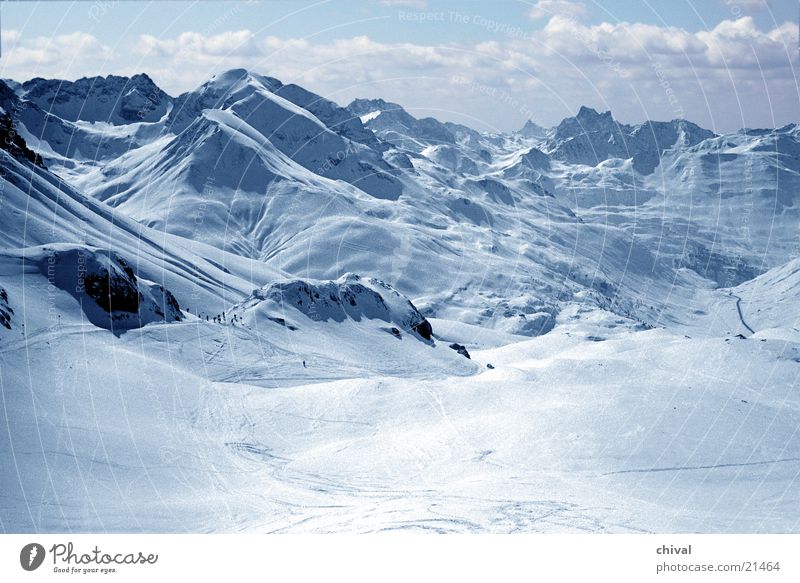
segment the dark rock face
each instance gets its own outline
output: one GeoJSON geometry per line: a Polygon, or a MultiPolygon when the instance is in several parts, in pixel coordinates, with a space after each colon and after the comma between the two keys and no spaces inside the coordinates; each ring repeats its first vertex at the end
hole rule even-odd
{"type": "Polygon", "coordinates": [[[453,343],[449,345],[449,347],[468,359],[471,359],[470,355],[465,346],[462,345],[457,343],[453,343]]]}
{"type": "Polygon", "coordinates": [[[432,327],[429,322],[425,319],[413,326],[413,330],[426,340],[432,340],[432,327]]]}
{"type": "Polygon", "coordinates": [[[183,319],[183,318],[179,304],[177,300],[172,293],[161,286],[158,286],[163,293],[165,298],[165,302],[169,309],[175,314],[174,318],[177,322],[183,319]]]}
{"type": "Polygon", "coordinates": [[[5,289],[0,287],[0,324],[6,328],[11,330],[11,317],[13,313],[13,309],[8,305],[8,295],[5,289]]]}
{"type": "Polygon", "coordinates": [[[137,279],[131,267],[119,256],[113,258],[122,269],[122,273],[114,269],[107,269],[103,266],[92,273],[87,273],[84,278],[84,285],[87,295],[93,299],[101,308],[107,312],[117,311],[135,313],[139,311],[141,296],[137,284],[137,279]]]}
{"type": "Polygon", "coordinates": [[[154,311],[156,315],[167,320],[180,321],[184,319],[180,309],[179,303],[171,292],[160,285],[156,286],[157,293],[156,295],[161,297],[164,301],[158,302],[158,300],[154,306],[154,311]],[[162,309],[162,305],[165,307],[162,309]]]}
{"type": "MultiPolygon", "coordinates": [[[[49,113],[47,108],[42,108],[34,102],[19,98],[9,85],[0,80],[0,115],[4,109],[17,128],[22,123],[31,134],[48,144],[55,153],[68,158],[79,157],[81,151],[90,152],[96,161],[119,157],[124,153],[143,144],[134,133],[117,135],[93,131],[49,113]]],[[[51,154],[47,151],[40,151],[45,162],[51,154]]]]}
{"type": "Polygon", "coordinates": [[[0,106],[8,107],[9,102],[17,99],[16,93],[12,87],[6,81],[0,80],[0,106]]]}
{"type": "Polygon", "coordinates": [[[85,279],[86,293],[106,312],[118,311],[134,313],[139,311],[140,295],[134,281],[133,282],[116,274],[109,273],[106,269],[99,273],[86,275],[85,279]]]}
{"type": "Polygon", "coordinates": [[[286,328],[291,331],[295,331],[299,329],[299,328],[286,322],[285,318],[277,317],[268,317],[269,320],[278,324],[286,328]]]}
{"type": "Polygon", "coordinates": [[[398,339],[402,339],[402,334],[400,330],[398,328],[394,327],[390,327],[388,328],[384,328],[384,330],[391,334],[396,338],[398,339]]]}
{"type": "Polygon", "coordinates": [[[95,325],[115,332],[140,327],[153,322],[171,322],[183,320],[183,316],[178,302],[172,293],[161,285],[139,278],[130,264],[114,251],[81,246],[57,245],[56,248],[43,247],[38,260],[40,270],[52,285],[65,291],[77,299],[87,319],[95,325]]]}
{"type": "Polygon", "coordinates": [[[19,161],[26,160],[37,166],[44,168],[44,165],[41,156],[29,149],[24,139],[16,132],[11,117],[3,111],[0,115],[0,148],[6,151],[19,161]]]}

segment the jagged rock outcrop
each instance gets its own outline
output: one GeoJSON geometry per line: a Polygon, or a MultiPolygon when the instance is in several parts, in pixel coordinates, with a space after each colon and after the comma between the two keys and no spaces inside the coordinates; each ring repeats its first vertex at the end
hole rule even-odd
{"type": "Polygon", "coordinates": [[[172,293],[159,284],[138,278],[131,264],[116,252],[78,245],[60,244],[37,248],[26,254],[26,259],[37,265],[50,284],[69,293],[78,301],[88,320],[97,326],[114,330],[137,328],[152,322],[171,322],[183,320],[183,316],[178,302],[172,293]]]}
{"type": "Polygon", "coordinates": [[[377,279],[351,274],[347,274],[334,281],[294,280],[272,283],[262,288],[254,290],[251,296],[230,311],[246,323],[265,317],[273,322],[279,317],[285,324],[294,311],[314,321],[327,321],[342,322],[346,320],[360,321],[364,319],[380,320],[392,324],[402,331],[416,333],[424,340],[432,340],[432,326],[410,301],[391,286],[377,279]]]}

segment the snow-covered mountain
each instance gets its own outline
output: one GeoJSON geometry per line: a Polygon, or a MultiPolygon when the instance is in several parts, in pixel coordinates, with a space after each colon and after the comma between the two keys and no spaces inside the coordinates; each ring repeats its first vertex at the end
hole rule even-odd
{"type": "Polygon", "coordinates": [[[17,91],[22,98],[49,113],[68,121],[106,122],[115,125],[122,125],[140,122],[154,122],[160,120],[171,109],[172,99],[145,74],[139,74],[129,78],[111,75],[107,77],[82,78],[74,82],[37,78],[24,82],[17,91]]]}
{"type": "Polygon", "coordinates": [[[180,96],[168,96],[146,75],[0,83],[0,364],[4,403],[0,422],[16,429],[0,450],[4,468],[24,455],[26,468],[0,476],[3,528],[12,530],[313,531],[431,528],[438,531],[795,531],[798,523],[796,370],[798,354],[796,295],[800,131],[796,125],[718,135],[684,120],[626,125],[586,107],[549,130],[530,122],[514,134],[484,134],[462,125],[415,117],[399,105],[379,99],[358,99],[344,107],[293,84],[236,68],[180,96]]]}
{"type": "Polygon", "coordinates": [[[670,122],[647,122],[633,126],[622,124],[614,120],[610,111],[600,113],[583,105],[575,117],[564,120],[549,134],[545,149],[553,158],[573,164],[593,166],[610,159],[632,159],[632,168],[642,175],[651,174],[659,164],[665,151],[679,145],[682,149],[693,146],[704,140],[714,137],[713,133],[685,120],[674,120],[670,122]]]}
{"type": "Polygon", "coordinates": [[[432,118],[418,119],[409,114],[398,104],[387,102],[381,99],[356,99],[348,105],[347,109],[353,118],[357,118],[377,135],[382,141],[401,146],[406,150],[416,151],[432,145],[455,144],[456,140],[455,135],[441,122],[432,118]]]}
{"type": "MultiPolygon", "coordinates": [[[[94,166],[119,156],[131,149],[138,148],[153,138],[160,130],[160,124],[149,122],[134,122],[115,126],[109,121],[86,121],[79,119],[72,121],[51,113],[51,109],[60,110],[43,98],[41,108],[36,102],[19,97],[24,93],[21,83],[14,88],[0,80],[0,106],[13,118],[16,130],[51,166],[59,165],[64,173],[85,166],[94,166]]],[[[47,86],[46,82],[40,81],[43,88],[47,86]]],[[[60,82],[51,82],[57,87],[60,82]]],[[[73,101],[72,109],[77,109],[73,101]]],[[[111,114],[112,121],[116,114],[111,114]]]]}
{"type": "Polygon", "coordinates": [[[310,172],[334,180],[343,180],[378,198],[396,199],[402,190],[400,184],[393,176],[393,167],[383,160],[381,152],[373,149],[378,141],[366,139],[367,133],[360,124],[332,103],[294,86],[284,86],[277,80],[252,74],[245,70],[231,70],[215,77],[194,91],[177,97],[165,130],[178,135],[202,117],[203,110],[221,110],[236,117],[246,125],[237,130],[259,142],[265,142],[310,172]],[[319,113],[325,121],[320,120],[314,112],[319,113]]]}
{"type": "Polygon", "coordinates": [[[528,120],[518,132],[520,134],[524,137],[529,138],[544,140],[547,136],[547,129],[537,124],[531,120],[528,120]]]}

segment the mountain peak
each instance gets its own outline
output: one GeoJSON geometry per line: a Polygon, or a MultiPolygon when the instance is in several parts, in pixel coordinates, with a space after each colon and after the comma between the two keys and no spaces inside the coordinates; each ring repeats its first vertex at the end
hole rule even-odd
{"type": "Polygon", "coordinates": [[[594,109],[587,106],[581,106],[575,118],[581,121],[585,121],[601,119],[607,119],[609,120],[613,119],[612,116],[611,111],[607,111],[600,113],[594,109]]]}
{"type": "Polygon", "coordinates": [[[216,78],[221,78],[228,77],[240,79],[247,76],[250,76],[251,74],[249,70],[244,68],[232,68],[215,75],[213,76],[216,78]]]}
{"type": "Polygon", "coordinates": [[[388,102],[381,98],[372,99],[368,98],[355,98],[350,104],[346,106],[346,109],[358,116],[378,111],[382,112],[387,111],[401,111],[405,113],[405,111],[399,104],[388,102]]]}
{"type": "Polygon", "coordinates": [[[674,120],[670,122],[657,122],[649,120],[633,126],[617,122],[610,111],[599,113],[595,110],[583,105],[575,118],[565,118],[559,125],[548,141],[546,148],[547,153],[554,157],[568,162],[594,166],[600,162],[611,158],[632,159],[634,169],[645,175],[652,173],[660,163],[660,158],[664,151],[680,143],[687,146],[692,146],[706,139],[713,137],[713,133],[685,120],[674,120]]]}
{"type": "Polygon", "coordinates": [[[528,119],[524,125],[517,133],[518,133],[526,137],[537,138],[542,138],[546,136],[547,130],[533,121],[533,120],[528,119]]]}
{"type": "Polygon", "coordinates": [[[274,78],[259,75],[243,68],[235,68],[218,73],[214,75],[195,89],[180,96],[176,101],[181,102],[188,100],[200,102],[200,108],[216,108],[235,94],[245,90],[248,94],[255,90],[264,90],[273,93],[283,86],[282,82],[274,78]]]}
{"type": "Polygon", "coordinates": [[[250,78],[254,77],[249,70],[242,68],[233,68],[214,75],[203,85],[209,84],[232,85],[250,78]]]}
{"type": "Polygon", "coordinates": [[[104,122],[119,125],[140,122],[156,122],[166,114],[172,98],[157,86],[148,75],[142,73],[130,77],[111,75],[106,76],[84,77],[74,81],[55,79],[34,78],[22,84],[21,96],[48,112],[69,121],[104,122]]]}
{"type": "Polygon", "coordinates": [[[147,73],[141,72],[143,73],[138,73],[133,75],[130,80],[137,84],[150,85],[156,86],[156,83],[152,79],[147,73]]]}
{"type": "Polygon", "coordinates": [[[282,82],[276,78],[260,75],[244,68],[235,68],[213,75],[210,80],[203,84],[202,87],[212,86],[221,87],[233,87],[243,83],[254,82],[262,85],[270,91],[273,92],[283,86],[282,82]]]}

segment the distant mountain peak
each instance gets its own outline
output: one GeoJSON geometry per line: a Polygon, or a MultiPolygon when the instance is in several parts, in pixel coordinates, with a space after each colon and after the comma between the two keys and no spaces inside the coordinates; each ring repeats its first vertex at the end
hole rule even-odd
{"type": "Polygon", "coordinates": [[[356,99],[349,104],[346,109],[355,116],[361,117],[365,126],[375,132],[382,140],[410,150],[420,152],[427,146],[442,144],[454,144],[457,140],[447,124],[430,117],[417,118],[410,114],[400,105],[380,99],[356,99]],[[376,111],[381,114],[375,116],[376,111]]]}
{"type": "Polygon", "coordinates": [[[536,123],[532,120],[528,119],[524,125],[517,133],[525,137],[532,138],[543,138],[547,135],[547,130],[543,127],[536,123]]]}
{"type": "Polygon", "coordinates": [[[392,102],[388,102],[380,98],[373,99],[367,98],[356,98],[345,108],[357,115],[363,115],[377,111],[405,111],[400,105],[392,102]]]}
{"type": "Polygon", "coordinates": [[[221,101],[230,95],[249,85],[265,89],[270,92],[275,92],[283,86],[282,82],[275,78],[260,75],[243,68],[237,68],[224,71],[215,75],[188,94],[202,94],[221,101]]]}
{"type": "Polygon", "coordinates": [[[613,120],[612,112],[608,110],[601,113],[594,109],[590,107],[582,105],[577,113],[576,118],[581,121],[602,119],[605,120],[613,120]]]}
{"type": "Polygon", "coordinates": [[[665,122],[646,121],[640,124],[632,125],[616,122],[610,110],[600,113],[588,106],[581,106],[576,116],[564,119],[549,137],[545,150],[553,157],[567,162],[593,166],[611,158],[632,159],[634,168],[643,174],[651,174],[660,163],[660,156],[668,149],[679,143],[690,147],[715,135],[711,132],[684,120],[665,122]]]}
{"type": "Polygon", "coordinates": [[[147,74],[141,73],[130,77],[111,75],[106,76],[84,77],[74,81],[55,79],[45,79],[37,77],[23,83],[19,91],[22,97],[34,103],[42,109],[65,120],[72,121],[106,122],[116,125],[140,122],[156,122],[166,114],[172,98],[157,86],[147,74]]]}
{"type": "Polygon", "coordinates": [[[248,69],[242,68],[233,68],[214,75],[213,78],[223,79],[224,78],[231,78],[240,79],[251,75],[251,73],[248,69]]]}

